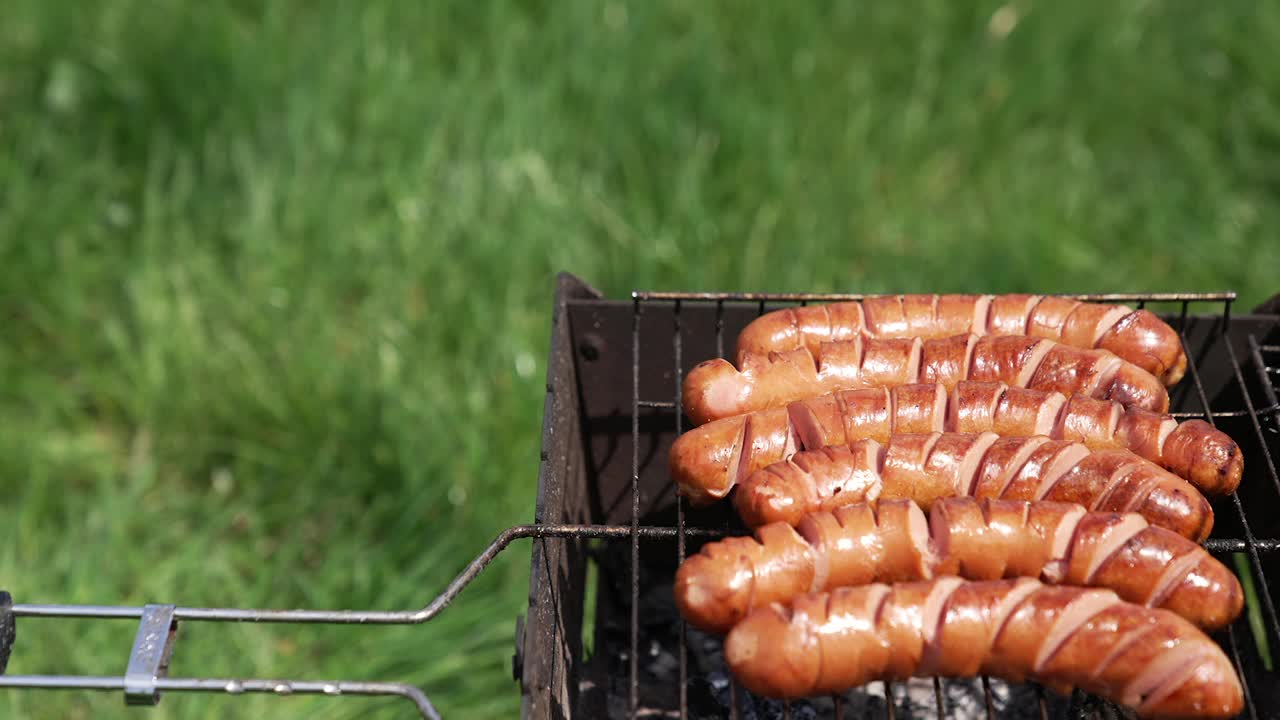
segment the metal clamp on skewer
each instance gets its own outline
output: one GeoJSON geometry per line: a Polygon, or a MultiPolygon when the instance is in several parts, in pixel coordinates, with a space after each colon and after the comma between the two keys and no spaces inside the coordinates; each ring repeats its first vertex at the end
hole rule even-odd
{"type": "Polygon", "coordinates": [[[144,607],[138,630],[130,656],[125,677],[125,702],[129,705],[157,705],[160,699],[160,694],[157,688],[157,681],[168,674],[169,663],[177,630],[177,622],[174,617],[176,606],[171,604],[149,604],[144,607]]]}

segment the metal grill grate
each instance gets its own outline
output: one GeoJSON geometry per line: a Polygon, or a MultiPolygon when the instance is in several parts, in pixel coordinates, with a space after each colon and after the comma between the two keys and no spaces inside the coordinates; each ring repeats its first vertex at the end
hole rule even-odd
{"type": "MultiPolygon", "coordinates": [[[[421,609],[398,611],[267,610],[149,605],[141,607],[9,604],[0,596],[0,630],[16,618],[137,619],[140,628],[124,676],[0,676],[0,687],[121,691],[130,704],[156,704],[161,692],[272,693],[279,695],[394,696],[408,700],[423,718],[439,717],[423,690],[403,683],[166,677],[178,625],[194,621],[229,622],[367,624],[423,624],[437,616],[508,546],[520,539],[533,539],[529,617],[518,624],[514,673],[521,682],[527,717],[693,717],[690,691],[699,675],[690,665],[690,632],[676,619],[671,704],[648,702],[641,664],[647,563],[663,553],[666,574],[685,557],[691,544],[745,531],[725,512],[691,511],[671,490],[665,474],[665,444],[685,430],[678,402],[685,369],[713,353],[725,357],[725,337],[748,319],[783,305],[861,299],[861,295],[825,294],[633,293],[629,302],[609,301],[574,277],[560,277],[553,327],[535,524],[512,527],[499,534],[439,595],[421,609]],[[615,594],[601,576],[595,610],[596,647],[590,659],[582,652],[584,628],[591,621],[585,565],[594,556],[602,573],[626,577],[615,594]],[[604,701],[610,651],[626,663],[621,705],[604,701]],[[625,640],[606,648],[604,627],[612,611],[625,618],[625,640]],[[625,542],[627,553],[610,559],[588,549],[587,541],[625,542]],[[582,364],[600,365],[589,374],[582,364]]],[[[1280,376],[1280,317],[1265,315],[1231,317],[1232,293],[1208,294],[1142,294],[1073,296],[1091,301],[1173,305],[1165,314],[1181,331],[1189,359],[1188,376],[1173,394],[1175,417],[1200,417],[1229,431],[1246,452],[1246,476],[1240,492],[1214,504],[1219,526],[1205,547],[1219,557],[1238,555],[1257,582],[1262,627],[1273,648],[1280,648],[1280,629],[1267,575],[1275,573],[1280,527],[1263,513],[1280,499],[1280,484],[1272,449],[1280,435],[1280,406],[1274,384],[1280,376]],[[1191,315],[1191,304],[1221,312],[1191,315]]],[[[1246,717],[1259,718],[1280,710],[1280,697],[1265,683],[1256,683],[1258,659],[1250,626],[1243,619],[1219,635],[1245,681],[1246,717]]],[[[1065,706],[1068,717],[1116,716],[1115,709],[1077,692],[1064,701],[1033,685],[1030,697],[1042,719],[1051,716],[1054,703],[1065,706]]],[[[733,685],[729,676],[724,714],[735,719],[770,710],[733,685]]],[[[905,690],[900,683],[877,683],[873,690],[885,717],[896,719],[905,690]]],[[[948,717],[948,681],[931,678],[932,716],[948,717]]],[[[842,719],[855,704],[849,693],[828,699],[821,713],[842,719]]],[[[980,679],[980,700],[988,718],[997,717],[998,704],[992,681],[980,679]]],[[[813,705],[796,712],[790,703],[776,706],[778,717],[811,716],[813,705]]],[[[12,636],[0,631],[0,674],[11,649],[12,636]]]]}
{"type": "MultiPolygon", "coordinates": [[[[1270,435],[1280,432],[1277,415],[1280,409],[1271,381],[1280,371],[1267,365],[1263,355],[1270,351],[1280,356],[1280,346],[1260,344],[1253,333],[1246,336],[1250,356],[1245,360],[1258,374],[1259,388],[1251,388],[1246,379],[1246,371],[1231,337],[1233,293],[1195,294],[1161,294],[1072,295],[1081,300],[1135,304],[1139,309],[1155,303],[1176,303],[1177,311],[1164,313],[1180,331],[1189,357],[1188,377],[1172,415],[1181,418],[1202,418],[1217,427],[1224,421],[1246,421],[1257,443],[1257,451],[1247,457],[1251,483],[1265,482],[1271,487],[1273,500],[1280,500],[1280,483],[1264,423],[1270,423],[1270,435]],[[1222,355],[1243,408],[1214,409],[1201,374],[1206,352],[1196,353],[1187,336],[1192,303],[1216,305],[1220,310],[1216,331],[1211,334],[1209,352],[1222,355]],[[1266,403],[1257,406],[1253,393],[1260,392],[1266,403]]],[[[725,357],[725,307],[750,303],[756,316],[781,305],[858,300],[867,296],[852,294],[760,294],[636,292],[632,294],[631,525],[638,528],[640,517],[639,420],[642,409],[669,410],[676,435],[683,431],[679,391],[684,367],[682,312],[689,304],[701,304],[713,306],[716,356],[725,357]],[[671,400],[643,397],[640,390],[643,360],[641,330],[647,311],[665,306],[671,319],[674,388],[671,400]]],[[[1244,552],[1249,570],[1256,577],[1262,615],[1273,646],[1280,637],[1280,629],[1262,556],[1280,550],[1280,540],[1255,534],[1239,494],[1227,499],[1235,531],[1206,540],[1205,547],[1218,556],[1244,552]]],[[[628,649],[630,686],[628,707],[633,718],[641,714],[638,664],[642,653],[639,644],[641,536],[631,534],[630,645],[628,649]]],[[[680,687],[678,717],[690,717],[687,690],[689,681],[687,632],[682,622],[677,634],[680,687]]],[[[1077,692],[1069,700],[1068,717],[1088,717],[1100,712],[1124,712],[1077,692]]],[[[676,496],[677,563],[685,558],[686,510],[682,499],[676,496]]],[[[1226,631],[1224,640],[1239,669],[1245,652],[1236,625],[1226,631]]],[[[940,719],[948,716],[942,681],[933,677],[934,714],[940,719]]],[[[880,683],[886,717],[894,717],[897,703],[893,683],[880,683]]],[[[987,718],[997,716],[990,678],[982,677],[981,682],[987,718]]],[[[743,693],[734,689],[730,678],[728,716],[740,718],[743,693]]],[[[1033,686],[1040,717],[1050,717],[1048,696],[1043,687],[1033,686]]],[[[1260,717],[1259,708],[1245,675],[1247,717],[1260,717]]],[[[832,717],[844,718],[845,696],[836,696],[831,703],[832,717]]],[[[782,717],[792,717],[792,705],[788,703],[781,708],[782,717]]],[[[1217,511],[1221,524],[1223,515],[1220,503],[1217,511]]]]}

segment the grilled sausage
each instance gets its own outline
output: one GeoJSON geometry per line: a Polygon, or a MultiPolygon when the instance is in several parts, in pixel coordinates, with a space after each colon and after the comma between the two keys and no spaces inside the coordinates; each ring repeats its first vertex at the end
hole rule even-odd
{"type": "Polygon", "coordinates": [[[935,500],[952,496],[1073,502],[1093,511],[1139,513],[1150,523],[1196,541],[1203,541],[1212,530],[1213,510],[1205,498],[1186,481],[1121,448],[1091,452],[1082,444],[1051,440],[1047,437],[1001,438],[993,434],[933,433],[892,435],[884,446],[872,440],[802,452],[749,475],[737,487],[732,501],[744,522],[752,528],[781,520],[795,527],[806,513],[884,499],[910,499],[928,511],[935,500]]]}
{"type": "Polygon", "coordinates": [[[1173,385],[1183,377],[1187,361],[1178,333],[1151,312],[1122,306],[1088,303],[1055,296],[1017,295],[902,295],[869,298],[860,302],[848,302],[783,309],[763,315],[749,324],[738,336],[737,357],[806,348],[816,355],[822,343],[849,340],[861,336],[871,338],[935,338],[967,333],[982,335],[1026,335],[1045,338],[1080,348],[1107,350],[1158,377],[1166,385],[1173,385]]]}
{"type": "Polygon", "coordinates": [[[775,604],[754,610],[727,635],[724,654],[731,670],[748,690],[764,696],[791,698],[839,692],[876,680],[901,680],[918,676],[964,677],[990,674],[1016,682],[1035,680],[1061,693],[1076,687],[1131,707],[1140,717],[1225,718],[1240,712],[1243,701],[1239,679],[1221,648],[1190,623],[1172,612],[1126,603],[1109,590],[1044,585],[1033,579],[969,582],[948,576],[927,582],[868,585],[797,597],[790,608],[775,604]]]}
{"type": "Polygon", "coordinates": [[[1010,387],[1002,383],[959,382],[949,393],[942,384],[918,384],[842,391],[791,403],[787,406],[713,421],[684,433],[674,444],[669,457],[671,473],[684,495],[701,505],[724,496],[739,479],[763,467],[786,459],[796,451],[845,444],[867,438],[884,443],[892,433],[949,432],[994,432],[1002,436],[1047,436],[1055,440],[1082,442],[1091,449],[1126,448],[1190,481],[1196,488],[1208,494],[1228,494],[1237,488],[1242,474],[1242,454],[1232,439],[1201,419],[1178,423],[1168,416],[1078,395],[1068,398],[1059,393],[1010,387]]]}
{"type": "Polygon", "coordinates": [[[726,632],[752,609],[774,602],[786,603],[799,594],[877,582],[919,581],[950,574],[977,581],[1029,576],[1049,583],[1108,588],[1128,602],[1171,610],[1207,631],[1223,627],[1238,617],[1244,597],[1234,574],[1197,544],[1166,529],[1151,526],[1138,514],[1088,512],[1073,504],[952,497],[936,501],[927,519],[918,505],[906,500],[885,500],[876,505],[861,503],[806,515],[795,528],[780,522],[762,526],[753,537],[733,537],[708,544],[683,562],[676,575],[675,598],[683,616],[694,626],[713,632],[726,632]]]}
{"type": "Polygon", "coordinates": [[[822,344],[815,354],[806,348],[767,355],[746,355],[739,370],[721,358],[697,364],[686,377],[682,390],[683,411],[698,425],[725,417],[783,406],[791,402],[836,391],[865,387],[883,387],[914,383],[942,383],[949,389],[961,381],[1002,382],[1012,386],[1106,399],[1157,412],[1168,410],[1168,393],[1154,376],[1104,350],[1085,350],[1042,339],[1020,336],[980,337],[972,334],[936,339],[857,339],[822,344]]]}

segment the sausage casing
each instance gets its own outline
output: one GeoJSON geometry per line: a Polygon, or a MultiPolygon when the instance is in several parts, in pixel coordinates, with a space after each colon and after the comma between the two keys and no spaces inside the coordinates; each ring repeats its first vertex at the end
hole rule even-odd
{"type": "Polygon", "coordinates": [[[1206,494],[1228,494],[1237,488],[1242,474],[1242,453],[1231,438],[1201,419],[1178,422],[1166,415],[1123,406],[1116,402],[1008,386],[1003,383],[965,381],[948,391],[940,382],[841,391],[790,403],[786,406],[717,420],[689,430],[676,440],[669,455],[670,470],[682,493],[700,505],[725,496],[739,479],[767,465],[787,459],[794,452],[869,439],[884,443],[893,433],[954,432],[993,432],[1002,436],[1046,436],[1052,439],[1083,443],[1091,449],[1125,448],[1179,475],[1206,494]]]}
{"type": "Polygon", "coordinates": [[[933,339],[855,339],[821,344],[815,352],[805,348],[764,355],[745,355],[738,368],[721,358],[700,363],[687,374],[682,387],[682,409],[696,425],[736,415],[786,406],[792,402],[842,390],[921,383],[940,383],[951,389],[961,381],[1000,382],[1013,386],[1116,401],[1125,406],[1165,413],[1169,402],[1168,392],[1153,375],[1105,350],[1080,349],[1046,339],[1023,336],[980,337],[972,334],[933,339]]]}
{"type": "Polygon", "coordinates": [[[1163,528],[1153,527],[1137,514],[1087,512],[1074,504],[953,497],[936,502],[927,518],[916,504],[903,500],[883,500],[877,505],[861,503],[806,515],[795,529],[782,522],[759,527],[754,537],[733,537],[708,544],[684,561],[676,575],[675,598],[685,619],[706,631],[725,632],[753,609],[774,602],[788,603],[796,595],[876,582],[920,581],[951,574],[972,580],[1030,577],[1047,582],[1112,589],[1124,600],[1146,606],[1165,608],[1210,631],[1234,621],[1241,609],[1244,594],[1234,574],[1196,543],[1163,528]]]}
{"type": "Polygon", "coordinates": [[[1194,626],[1172,612],[1127,603],[1108,590],[1046,585],[1031,579],[972,582],[946,577],[926,582],[866,585],[798,596],[790,607],[774,604],[754,610],[731,630],[725,641],[725,656],[731,670],[748,690],[764,696],[791,698],[839,692],[874,681],[930,676],[958,677],[992,674],[1014,682],[1037,681],[1063,692],[1075,687],[1126,705],[1145,718],[1172,717],[1226,718],[1240,712],[1244,700],[1238,676],[1220,647],[1194,626]]]}
{"type": "Polygon", "coordinates": [[[1105,349],[1155,375],[1166,385],[1176,384],[1185,373],[1186,359],[1178,333],[1149,311],[1114,305],[1088,303],[1055,296],[1021,295],[900,295],[869,298],[860,302],[847,302],[790,308],[770,312],[751,322],[738,336],[737,357],[806,348],[816,354],[821,343],[850,340],[860,336],[872,338],[941,337],[969,333],[980,335],[1026,335],[1045,338],[1077,347],[1105,349]]]}
{"type": "Polygon", "coordinates": [[[732,500],[741,518],[751,528],[779,521],[795,526],[806,513],[881,499],[909,499],[928,509],[935,500],[950,496],[1072,502],[1094,511],[1139,513],[1151,524],[1200,542],[1207,537],[1213,526],[1213,511],[1207,500],[1189,483],[1128,451],[1117,449],[1090,452],[1084,445],[1035,437],[1000,438],[992,433],[893,434],[884,446],[870,439],[803,452],[750,474],[737,487],[732,500]]]}

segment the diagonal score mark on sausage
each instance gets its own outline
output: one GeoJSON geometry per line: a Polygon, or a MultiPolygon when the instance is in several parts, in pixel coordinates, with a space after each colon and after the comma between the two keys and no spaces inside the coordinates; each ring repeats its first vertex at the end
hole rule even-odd
{"type": "Polygon", "coordinates": [[[1040,296],[1022,295],[1003,295],[992,298],[985,326],[974,331],[989,335],[1026,335],[1031,311],[1041,298],[1040,296]]]}

